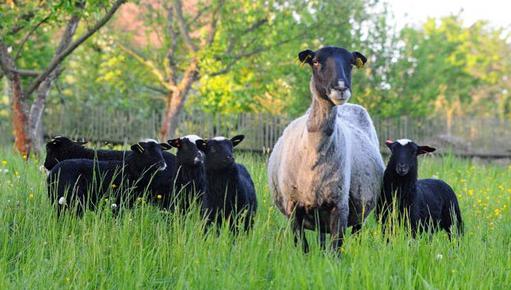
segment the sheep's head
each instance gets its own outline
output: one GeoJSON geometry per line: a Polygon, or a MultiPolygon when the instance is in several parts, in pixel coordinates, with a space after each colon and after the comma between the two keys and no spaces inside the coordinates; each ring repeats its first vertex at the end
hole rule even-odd
{"type": "Polygon", "coordinates": [[[199,136],[193,135],[184,136],[184,137],[168,140],[168,144],[169,144],[173,147],[177,148],[176,156],[179,163],[190,166],[198,166],[204,164],[204,153],[199,150],[196,144],[197,140],[203,140],[199,136]]]}
{"type": "Polygon", "coordinates": [[[366,63],[367,58],[359,52],[350,52],[344,48],[334,47],[324,47],[316,51],[306,50],[299,53],[299,58],[300,62],[309,64],[312,69],[311,90],[315,90],[320,97],[330,101],[334,105],[341,105],[348,101],[351,96],[351,71],[353,66],[361,67],[366,63]]]}
{"type": "Polygon", "coordinates": [[[205,153],[206,157],[206,168],[213,170],[219,170],[227,168],[231,166],[236,162],[233,156],[233,148],[239,144],[244,139],[244,135],[237,135],[230,139],[223,137],[215,137],[209,140],[197,140],[196,143],[198,148],[205,153]]]}
{"type": "Polygon", "coordinates": [[[167,165],[163,157],[162,150],[167,150],[173,147],[165,143],[158,143],[157,141],[148,139],[150,140],[144,140],[132,145],[131,149],[133,153],[132,158],[130,165],[135,171],[140,173],[153,172],[157,170],[161,171],[166,169],[167,165]]]}
{"type": "Polygon", "coordinates": [[[391,156],[389,162],[389,166],[393,166],[396,173],[400,176],[406,176],[410,172],[417,172],[417,156],[423,154],[436,151],[436,149],[432,147],[428,146],[421,146],[408,139],[400,139],[395,141],[387,140],[386,143],[387,147],[391,150],[391,156]]]}
{"type": "Polygon", "coordinates": [[[66,159],[69,159],[69,156],[65,156],[72,150],[71,147],[82,146],[88,142],[73,141],[67,137],[61,136],[56,136],[46,144],[46,156],[44,166],[47,170],[50,170],[59,162],[66,159]]]}

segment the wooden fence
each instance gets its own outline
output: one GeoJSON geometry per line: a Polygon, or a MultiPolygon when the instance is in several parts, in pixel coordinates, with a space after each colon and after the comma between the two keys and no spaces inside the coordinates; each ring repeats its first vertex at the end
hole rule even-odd
{"type": "MultiPolygon", "coordinates": [[[[460,155],[475,155],[483,157],[511,157],[511,122],[490,118],[475,118],[465,117],[453,119],[450,124],[441,118],[423,118],[402,117],[387,119],[373,118],[383,152],[385,152],[384,143],[386,139],[410,138],[419,143],[425,143],[438,147],[440,152],[451,151],[460,155]]],[[[106,142],[121,144],[132,143],[142,138],[157,137],[161,118],[161,112],[155,112],[145,115],[140,115],[136,112],[124,111],[110,111],[100,107],[96,108],[79,107],[81,108],[63,108],[59,110],[48,110],[44,120],[46,136],[65,135],[74,138],[83,138],[90,141],[99,143],[106,142]]],[[[261,113],[250,113],[234,114],[226,116],[196,111],[182,114],[177,131],[176,136],[195,134],[205,137],[219,136],[232,136],[236,134],[246,134],[246,140],[239,145],[241,149],[264,152],[269,152],[291,119],[287,117],[277,116],[261,113]]],[[[9,124],[1,124],[2,134],[1,138],[5,144],[5,132],[10,132],[9,124]]]]}

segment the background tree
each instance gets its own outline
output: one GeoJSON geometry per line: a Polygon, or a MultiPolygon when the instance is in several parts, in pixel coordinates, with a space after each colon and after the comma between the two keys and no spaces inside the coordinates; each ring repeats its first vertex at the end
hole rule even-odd
{"type": "Polygon", "coordinates": [[[37,132],[41,130],[41,118],[48,93],[54,81],[61,71],[60,66],[64,59],[86,40],[106,24],[120,6],[125,0],[116,0],[105,13],[99,13],[109,1],[99,1],[92,3],[95,5],[87,5],[85,1],[46,1],[42,2],[26,1],[16,2],[12,1],[2,4],[3,20],[0,29],[0,66],[9,82],[12,107],[12,120],[16,147],[19,152],[27,156],[31,149],[40,151],[40,144],[37,132]],[[37,57],[36,68],[31,68],[31,70],[19,69],[19,64],[23,63],[23,53],[27,47],[39,41],[48,41],[48,35],[37,33],[42,26],[49,26],[50,28],[65,27],[54,53],[45,66],[40,64],[46,59],[41,56],[37,57]],[[74,36],[81,18],[91,15],[91,19],[98,19],[79,37],[73,41],[74,36]],[[34,77],[32,81],[26,82],[21,81],[22,76],[34,77]],[[32,69],[41,69],[41,71],[36,71],[32,69]],[[36,91],[36,97],[32,96],[36,91]],[[32,100],[32,106],[28,106],[32,100]]]}

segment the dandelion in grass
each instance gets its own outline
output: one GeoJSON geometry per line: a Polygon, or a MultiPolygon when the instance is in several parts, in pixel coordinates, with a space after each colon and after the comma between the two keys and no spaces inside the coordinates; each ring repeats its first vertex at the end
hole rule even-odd
{"type": "Polygon", "coordinates": [[[157,197],[157,199],[162,199],[162,195],[158,194],[157,197]]]}
{"type": "Polygon", "coordinates": [[[30,198],[28,199],[33,199],[34,197],[34,195],[31,191],[28,196],[30,198]]]}
{"type": "Polygon", "coordinates": [[[117,207],[118,207],[116,203],[112,203],[114,204],[111,204],[111,208],[113,209],[117,209],[117,207]]]}
{"type": "Polygon", "coordinates": [[[439,254],[436,255],[436,260],[440,261],[441,260],[443,259],[443,255],[439,253],[439,254]]]}
{"type": "Polygon", "coordinates": [[[8,160],[2,160],[2,162],[1,162],[3,166],[6,166],[8,162],[6,161],[8,160]]]}
{"type": "Polygon", "coordinates": [[[119,187],[115,184],[111,184],[111,188],[115,189],[115,188],[119,187]]]}

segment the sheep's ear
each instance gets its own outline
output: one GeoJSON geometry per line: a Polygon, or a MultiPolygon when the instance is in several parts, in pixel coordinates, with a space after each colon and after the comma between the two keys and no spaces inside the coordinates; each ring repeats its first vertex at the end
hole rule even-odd
{"type": "Polygon", "coordinates": [[[305,63],[309,63],[307,64],[312,65],[312,59],[314,58],[315,54],[312,50],[307,49],[299,53],[298,56],[299,59],[302,64],[305,63]]]}
{"type": "Polygon", "coordinates": [[[142,153],[144,152],[144,149],[140,143],[136,143],[131,146],[131,150],[135,152],[142,153]]]}
{"type": "Polygon", "coordinates": [[[362,54],[359,52],[356,51],[352,53],[353,57],[353,65],[354,65],[358,68],[362,68],[365,64],[367,62],[367,58],[362,54]]]}
{"type": "Polygon", "coordinates": [[[206,151],[207,147],[207,142],[206,140],[198,139],[200,140],[196,140],[196,142],[195,142],[198,149],[204,152],[206,151]]]}
{"type": "Polygon", "coordinates": [[[234,148],[236,146],[244,140],[245,136],[243,135],[237,135],[231,138],[231,142],[232,142],[234,148]]]}
{"type": "Polygon", "coordinates": [[[387,146],[390,150],[393,143],[394,145],[394,141],[393,141],[389,139],[385,141],[386,146],[387,146]]]}
{"type": "Polygon", "coordinates": [[[433,152],[437,149],[429,146],[418,146],[418,148],[417,155],[419,155],[433,152]]]}
{"type": "Polygon", "coordinates": [[[80,145],[84,145],[88,143],[88,141],[83,140],[81,141],[76,141],[73,143],[80,145]]]}
{"type": "Polygon", "coordinates": [[[170,144],[166,143],[160,143],[161,149],[164,150],[168,150],[172,148],[172,146],[170,144]]]}
{"type": "Polygon", "coordinates": [[[179,148],[181,147],[181,139],[179,138],[175,138],[177,139],[172,139],[167,141],[172,147],[179,148]]]}

